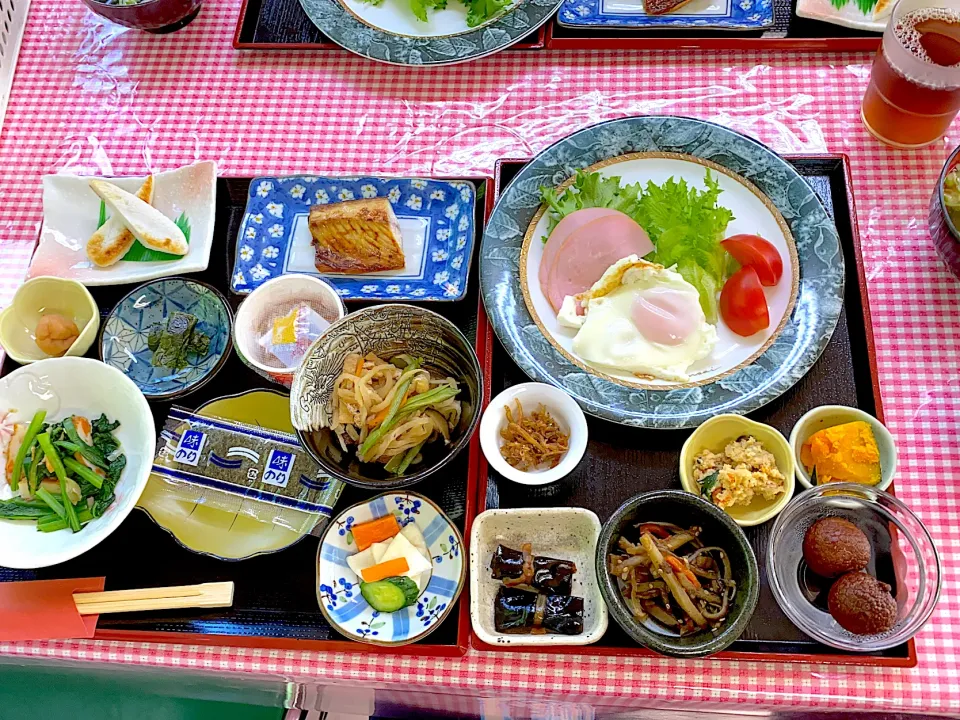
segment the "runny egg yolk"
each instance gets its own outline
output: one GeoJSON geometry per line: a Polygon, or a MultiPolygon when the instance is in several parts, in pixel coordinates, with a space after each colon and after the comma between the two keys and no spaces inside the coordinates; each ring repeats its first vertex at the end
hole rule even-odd
{"type": "Polygon", "coordinates": [[[632,320],[638,331],[649,341],[664,345],[675,346],[681,344],[700,327],[699,303],[696,296],[667,287],[650,287],[642,290],[636,294],[631,310],[632,320]]]}

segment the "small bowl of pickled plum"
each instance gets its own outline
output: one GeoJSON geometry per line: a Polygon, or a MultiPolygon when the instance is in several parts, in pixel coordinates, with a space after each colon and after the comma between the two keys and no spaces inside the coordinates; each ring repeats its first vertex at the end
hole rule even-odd
{"type": "Polygon", "coordinates": [[[845,406],[830,405],[814,408],[799,419],[790,435],[789,442],[794,454],[797,481],[806,489],[832,482],[852,482],[885,490],[892,484],[897,468],[897,449],[892,435],[880,420],[861,409],[845,406]]]}
{"type": "Polygon", "coordinates": [[[0,313],[0,344],[9,356],[22,365],[54,357],[80,357],[87,352],[96,338],[100,320],[98,306],[85,286],[74,280],[45,276],[29,279],[17,291],[10,306],[0,313]]]}

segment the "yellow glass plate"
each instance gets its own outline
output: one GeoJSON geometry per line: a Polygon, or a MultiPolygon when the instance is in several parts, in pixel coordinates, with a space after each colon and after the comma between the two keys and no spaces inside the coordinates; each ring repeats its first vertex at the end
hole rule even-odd
{"type": "MultiPolygon", "coordinates": [[[[239,512],[229,512],[200,504],[178,492],[177,487],[152,474],[138,504],[154,521],[173,535],[177,541],[192,551],[229,560],[238,560],[283,549],[300,540],[304,534],[273,523],[263,523],[239,512]]],[[[201,416],[216,417],[294,434],[290,421],[289,396],[270,390],[254,390],[210,401],[195,412],[201,416]]],[[[315,522],[321,517],[287,508],[281,511],[292,526],[312,528],[311,519],[315,522]]],[[[245,500],[238,497],[237,506],[238,511],[245,500]]]]}

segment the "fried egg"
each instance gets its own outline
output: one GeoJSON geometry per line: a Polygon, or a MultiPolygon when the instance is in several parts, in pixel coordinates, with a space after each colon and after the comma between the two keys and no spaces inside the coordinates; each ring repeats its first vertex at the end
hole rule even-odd
{"type": "Polygon", "coordinates": [[[688,369],[693,363],[710,355],[717,342],[716,328],[707,322],[700,304],[697,290],[676,271],[631,255],[613,264],[587,292],[565,298],[557,319],[561,325],[579,330],[573,341],[573,350],[586,364],[632,374],[639,377],[650,377],[679,382],[689,381],[688,369]]]}

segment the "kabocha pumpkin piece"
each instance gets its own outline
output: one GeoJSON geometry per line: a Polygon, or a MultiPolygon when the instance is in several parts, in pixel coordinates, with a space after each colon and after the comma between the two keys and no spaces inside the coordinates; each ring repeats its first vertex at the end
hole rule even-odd
{"type": "Polygon", "coordinates": [[[872,429],[868,423],[863,421],[855,421],[823,429],[811,435],[801,447],[800,458],[804,466],[811,475],[815,475],[817,485],[831,482],[853,482],[871,485],[878,485],[882,478],[879,449],[872,429]]]}

